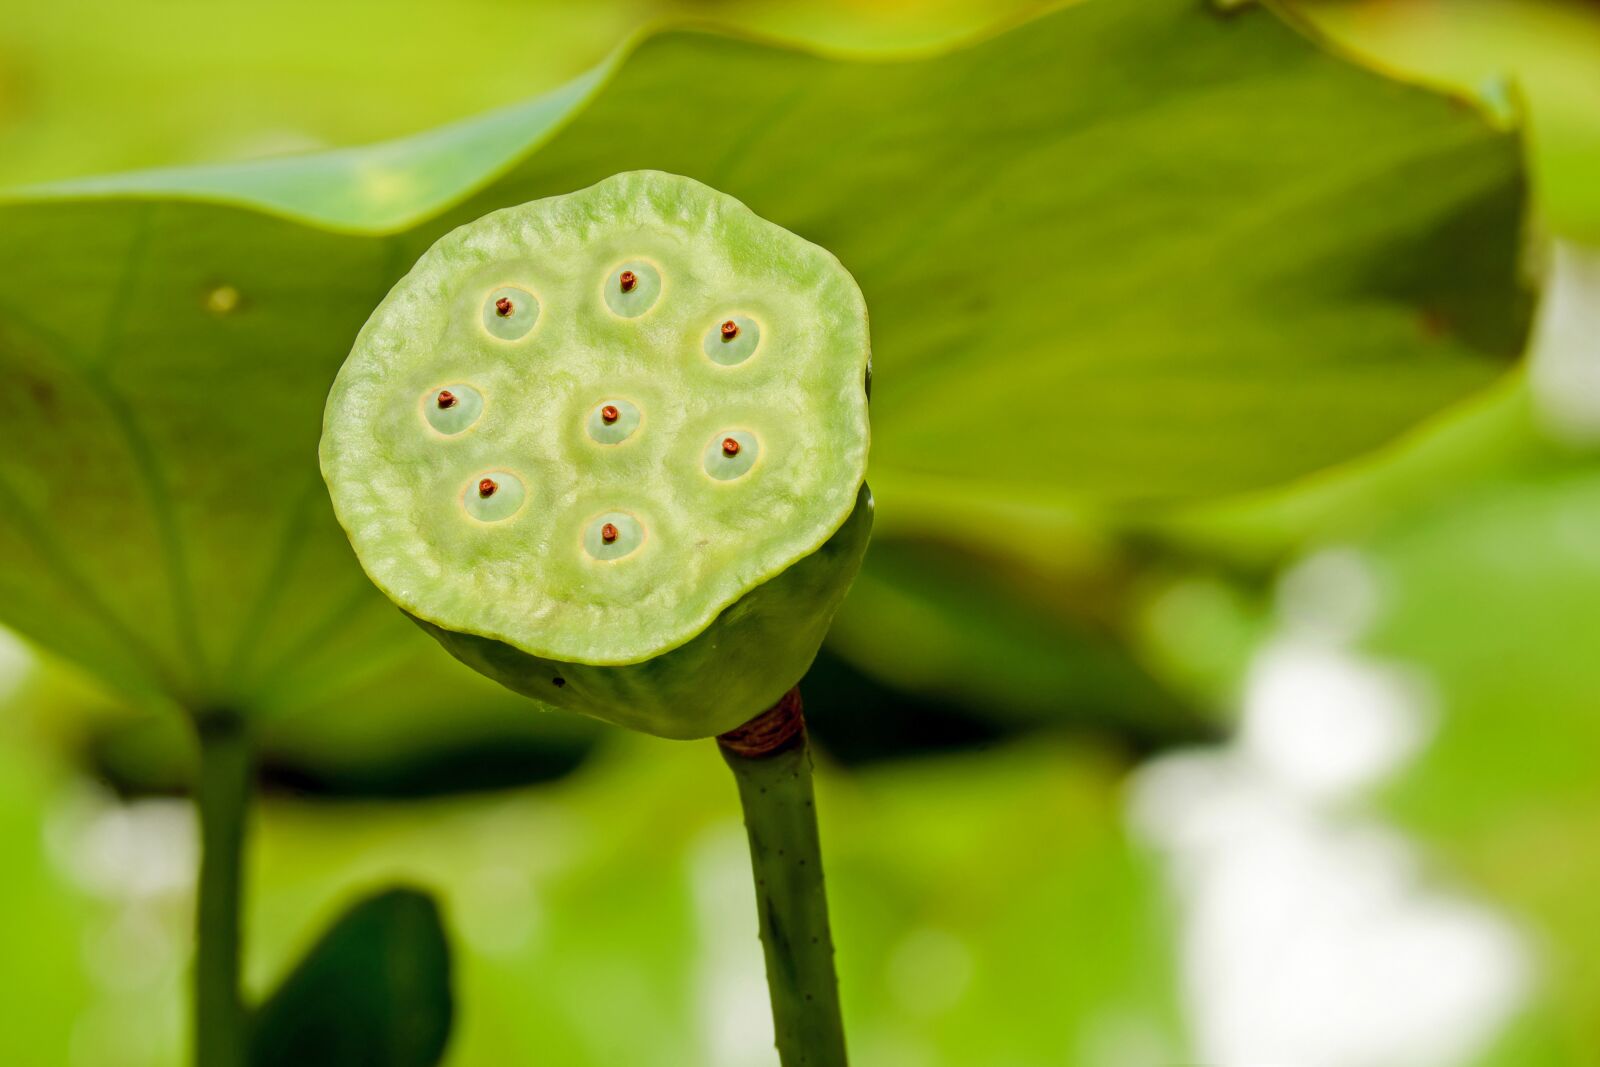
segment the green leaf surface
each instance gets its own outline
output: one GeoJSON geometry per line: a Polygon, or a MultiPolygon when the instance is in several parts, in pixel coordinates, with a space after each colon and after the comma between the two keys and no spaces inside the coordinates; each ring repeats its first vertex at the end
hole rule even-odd
{"type": "Polygon", "coordinates": [[[360,323],[395,280],[439,233],[491,209],[587,185],[618,170],[651,166],[695,176],[836,253],[861,282],[873,314],[876,359],[873,479],[888,518],[905,497],[904,522],[936,534],[982,526],[998,541],[1028,542],[1030,529],[995,525],[985,502],[1021,500],[1044,508],[1183,500],[1273,483],[1377,446],[1420,417],[1488,383],[1521,348],[1526,304],[1513,273],[1522,194],[1516,137],[1491,129],[1473,109],[1341,63],[1263,10],[1220,15],[1199,2],[1090,0],[959,50],[892,62],[846,59],[689,30],[648,35],[585,79],[531,103],[396,144],[270,163],[127,176],[14,194],[0,208],[0,370],[16,399],[0,433],[0,618],[135,692],[268,714],[334,700],[354,675],[454,679],[400,636],[403,626],[360,575],[320,493],[314,460],[321,400],[360,323]],[[901,492],[934,480],[939,494],[901,492]]]}
{"type": "Polygon", "coordinates": [[[430,1067],[443,1057],[453,1016],[449,950],[436,904],[425,892],[397,887],[371,896],[347,910],[309,951],[258,1011],[252,1030],[249,1063],[254,1067],[430,1067]]]}
{"type": "Polygon", "coordinates": [[[1334,37],[1372,61],[1446,84],[1502,104],[1514,101],[1528,111],[1530,165],[1534,173],[1540,212],[1553,230],[1565,235],[1600,244],[1600,76],[1600,7],[1570,0],[1480,0],[1472,4],[1443,6],[1427,0],[1392,0],[1380,4],[1333,0],[1288,0],[1289,4],[1334,37]]]}

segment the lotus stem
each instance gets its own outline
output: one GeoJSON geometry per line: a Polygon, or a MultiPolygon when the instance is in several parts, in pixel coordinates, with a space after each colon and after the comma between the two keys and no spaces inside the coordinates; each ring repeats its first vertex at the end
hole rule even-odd
{"type": "Polygon", "coordinates": [[[212,714],[200,718],[198,725],[200,759],[196,795],[201,833],[201,855],[195,930],[193,1063],[198,1067],[244,1067],[248,1021],[240,986],[241,871],[252,767],[250,738],[244,723],[236,716],[212,714]]]}
{"type": "Polygon", "coordinates": [[[791,689],[777,704],[742,727],[719,736],[719,747],[738,784],[750,848],[777,1047],[783,1067],[846,1067],[847,1061],[813,794],[812,765],[798,689],[791,689]]]}

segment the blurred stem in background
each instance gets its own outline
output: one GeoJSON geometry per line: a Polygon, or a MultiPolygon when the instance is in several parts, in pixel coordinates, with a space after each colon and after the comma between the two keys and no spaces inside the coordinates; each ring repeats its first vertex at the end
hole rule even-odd
{"type": "Polygon", "coordinates": [[[243,1067],[247,1021],[240,986],[240,956],[241,866],[251,781],[250,735],[242,719],[227,712],[201,716],[197,723],[200,752],[197,798],[202,846],[196,913],[194,981],[194,1062],[200,1067],[243,1067]]]}
{"type": "Polygon", "coordinates": [[[813,792],[811,756],[798,688],[793,688],[770,709],[740,728],[719,736],[719,748],[738,784],[749,843],[777,1046],[783,1067],[846,1067],[847,1061],[813,792]]]}

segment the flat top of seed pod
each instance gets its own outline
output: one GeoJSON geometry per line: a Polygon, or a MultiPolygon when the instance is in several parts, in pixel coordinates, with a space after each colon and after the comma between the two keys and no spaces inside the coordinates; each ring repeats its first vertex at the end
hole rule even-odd
{"type": "Polygon", "coordinates": [[[869,437],[864,379],[870,354],[865,303],[851,276],[830,253],[760,218],[736,200],[682,176],[632,171],[580,191],[491,213],[442,237],[384,299],[363,329],[329,394],[320,457],[336,512],[368,574],[402,609],[442,627],[498,639],[532,654],[572,662],[622,665],[648,659],[695,637],[728,605],[820,546],[848,518],[865,473],[869,437]]]}

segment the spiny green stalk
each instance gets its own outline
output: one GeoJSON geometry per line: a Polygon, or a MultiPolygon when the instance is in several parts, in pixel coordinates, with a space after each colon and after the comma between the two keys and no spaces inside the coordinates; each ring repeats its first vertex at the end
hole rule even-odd
{"type": "Polygon", "coordinates": [[[248,1019],[240,988],[240,916],[242,892],[241,867],[251,781],[252,756],[248,731],[238,716],[210,713],[198,721],[200,758],[196,797],[201,829],[201,859],[196,912],[193,1021],[194,1031],[193,1060],[197,1067],[244,1067],[248,1019]]]}
{"type": "Polygon", "coordinates": [[[738,784],[750,847],[777,1046],[783,1067],[846,1067],[847,1062],[812,785],[812,766],[798,690],[793,688],[777,705],[745,726],[720,736],[718,745],[738,784]]]}

